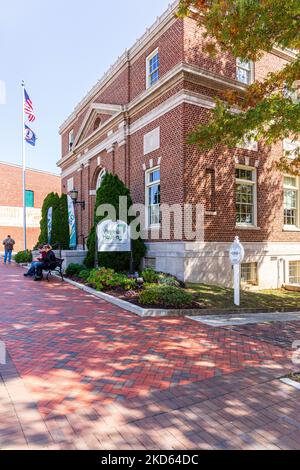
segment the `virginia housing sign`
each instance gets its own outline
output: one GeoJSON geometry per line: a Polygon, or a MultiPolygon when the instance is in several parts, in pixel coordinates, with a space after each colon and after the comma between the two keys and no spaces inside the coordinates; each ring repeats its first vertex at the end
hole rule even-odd
{"type": "Polygon", "coordinates": [[[106,220],[99,223],[97,227],[97,231],[98,249],[99,252],[131,252],[131,243],[130,228],[124,221],[118,220],[115,222],[111,220],[106,220]]]}

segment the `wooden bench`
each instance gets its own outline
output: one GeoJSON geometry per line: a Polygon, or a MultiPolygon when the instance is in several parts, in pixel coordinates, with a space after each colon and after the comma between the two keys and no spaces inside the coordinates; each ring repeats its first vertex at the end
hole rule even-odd
{"type": "Polygon", "coordinates": [[[55,267],[54,265],[51,269],[47,268],[44,270],[47,271],[47,280],[49,283],[49,277],[52,276],[52,273],[58,273],[61,277],[62,281],[64,281],[63,270],[63,265],[64,259],[62,259],[56,258],[56,260],[55,267]]]}

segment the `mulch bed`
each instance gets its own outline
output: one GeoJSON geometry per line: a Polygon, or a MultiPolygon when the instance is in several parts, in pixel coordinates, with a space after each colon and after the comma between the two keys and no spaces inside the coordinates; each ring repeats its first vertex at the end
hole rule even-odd
{"type": "MultiPolygon", "coordinates": [[[[155,309],[174,310],[176,307],[167,307],[164,305],[144,305],[139,303],[139,297],[140,291],[138,290],[125,291],[120,288],[104,291],[101,292],[113,296],[121,300],[126,301],[134,305],[138,306],[142,308],[151,309],[155,309]]],[[[198,310],[206,308],[205,304],[195,301],[194,301],[188,306],[178,308],[181,310],[191,310],[198,309],[198,310]]],[[[93,288],[88,282],[82,279],[75,276],[69,276],[70,279],[74,281],[82,284],[88,287],[93,288]]]]}

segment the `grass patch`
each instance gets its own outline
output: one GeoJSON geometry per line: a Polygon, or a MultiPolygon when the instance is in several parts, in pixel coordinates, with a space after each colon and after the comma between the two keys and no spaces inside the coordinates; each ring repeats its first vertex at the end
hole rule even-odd
{"type": "Polygon", "coordinates": [[[241,307],[235,307],[233,300],[234,293],[232,289],[218,286],[214,286],[202,284],[188,284],[187,287],[189,291],[193,293],[197,297],[197,301],[205,305],[206,308],[239,310],[240,309],[267,309],[291,311],[300,310],[300,292],[290,292],[284,289],[257,291],[259,292],[247,291],[241,291],[241,307]]]}

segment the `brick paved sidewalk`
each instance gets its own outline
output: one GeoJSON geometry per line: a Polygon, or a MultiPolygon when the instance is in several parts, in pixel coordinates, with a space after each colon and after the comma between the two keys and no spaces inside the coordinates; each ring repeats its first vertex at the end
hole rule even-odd
{"type": "Polygon", "coordinates": [[[134,448],[161,449],[176,448],[255,448],[260,447],[299,448],[300,444],[296,437],[299,427],[298,392],[276,380],[292,368],[289,342],[300,337],[300,322],[286,323],[282,342],[269,331],[266,341],[263,325],[254,325],[251,330],[214,328],[185,319],[141,319],[118,308],[55,280],[50,283],[35,283],[23,277],[23,271],[15,266],[0,266],[1,313],[0,318],[0,339],[5,341],[13,363],[0,368],[2,378],[0,414],[4,418],[0,425],[0,447],[35,446],[46,448],[89,448],[93,449],[134,448]],[[273,433],[268,432],[273,425],[273,433]]]}

